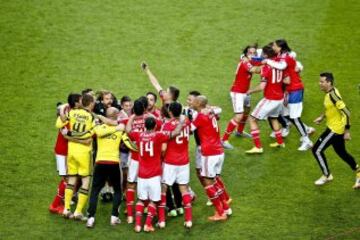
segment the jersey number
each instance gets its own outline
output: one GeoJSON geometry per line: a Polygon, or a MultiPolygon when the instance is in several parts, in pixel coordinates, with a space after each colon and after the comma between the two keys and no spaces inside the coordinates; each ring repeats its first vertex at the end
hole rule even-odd
{"type": "Polygon", "coordinates": [[[189,131],[190,133],[189,128],[188,126],[186,127],[185,127],[181,133],[176,138],[176,143],[178,144],[182,144],[184,139],[188,139],[186,140],[189,141],[189,134],[190,136],[189,131]]]}
{"type": "Polygon", "coordinates": [[[283,74],[283,71],[275,69],[272,69],[272,82],[273,84],[278,83],[280,83],[282,81],[283,77],[282,72],[283,74]]]}
{"type": "Polygon", "coordinates": [[[144,156],[144,151],[149,153],[150,157],[153,157],[154,155],[153,141],[148,141],[150,142],[145,142],[145,145],[144,142],[140,142],[140,155],[143,156],[144,156]]]}
{"type": "Polygon", "coordinates": [[[76,122],[73,126],[73,130],[77,132],[85,132],[86,126],[85,124],[76,122]]]}

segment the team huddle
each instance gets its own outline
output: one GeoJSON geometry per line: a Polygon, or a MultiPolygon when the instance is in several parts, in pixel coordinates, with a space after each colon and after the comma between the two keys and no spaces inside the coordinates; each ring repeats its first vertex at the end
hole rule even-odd
{"type": "Polygon", "coordinates": [[[324,175],[314,183],[320,186],[334,179],[331,175],[323,152],[329,145],[333,145],[336,152],[357,173],[354,188],[360,188],[360,169],[353,158],[345,149],[344,139],[350,139],[349,131],[350,127],[349,112],[341,98],[339,92],[333,86],[333,77],[331,73],[320,74],[320,88],[329,95],[325,100],[325,114],[316,119],[315,123],[320,123],[326,116],[328,128],[314,145],[310,138],[315,129],[304,124],[301,119],[303,108],[304,87],[300,75],[303,67],[285,40],[277,40],[259,49],[254,45],[249,45],[244,50],[237,68],[235,79],[230,91],[235,116],[230,120],[222,137],[218,123],[222,108],[208,104],[208,98],[195,90],[188,93],[186,107],[178,102],[180,90],[173,86],[163,89],[147,64],[143,63],[141,67],[158,93],[149,92],[133,101],[130,97],[124,96],[118,101],[111,91],[100,91],[97,95],[90,89],[83,90],[81,94],[73,93],[69,95],[67,104],[59,104],[56,126],[59,130],[55,150],[58,172],[62,178],[58,187],[58,192],[49,208],[51,212],[60,214],[69,219],[85,221],[88,228],[95,227],[95,217],[99,195],[113,203],[110,221],[111,225],[121,224],[119,208],[123,198],[126,203],[126,219],[128,224],[134,224],[134,232],[155,232],[154,221],[158,228],[166,228],[166,216],[184,215],[184,227],[189,228],[193,226],[192,204],[196,197],[190,186],[190,166],[189,145],[190,137],[194,136],[196,145],[195,167],[197,176],[208,199],[207,205],[214,207],[215,213],[207,219],[211,221],[227,221],[232,214],[231,204],[232,200],[226,188],[221,174],[225,158],[224,149],[235,149],[228,140],[234,131],[236,136],[252,138],[255,147],[245,152],[249,154],[260,154],[264,152],[261,141],[258,120],[268,120],[276,142],[269,144],[274,148],[285,148],[284,138],[288,136],[290,124],[294,125],[300,134],[299,152],[311,149],[324,175]],[[262,91],[264,95],[250,114],[250,95],[262,91]],[[259,74],[261,81],[257,86],[250,88],[253,74],[259,74]],[[250,134],[246,133],[243,128],[249,123],[250,134]],[[158,95],[161,100],[161,108],[156,107],[158,95]],[[76,203],[75,211],[71,212],[71,205],[76,203]],[[85,215],[85,205],[89,205],[85,215]]]}

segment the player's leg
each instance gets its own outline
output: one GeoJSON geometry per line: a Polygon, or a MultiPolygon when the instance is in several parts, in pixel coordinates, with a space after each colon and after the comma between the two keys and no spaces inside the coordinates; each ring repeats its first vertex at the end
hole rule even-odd
{"type": "Polygon", "coordinates": [[[161,194],[161,199],[158,208],[158,224],[159,228],[164,228],[166,224],[166,214],[167,198],[167,194],[168,188],[166,184],[164,183],[162,183],[161,194]]]}
{"type": "Polygon", "coordinates": [[[129,161],[129,165],[127,183],[128,181],[126,188],[126,196],[127,216],[127,220],[128,224],[133,223],[133,218],[134,216],[133,211],[133,207],[135,199],[136,184],[137,178],[138,167],[139,165],[138,161],[136,161],[130,158],[129,161]]]}
{"type": "Polygon", "coordinates": [[[135,211],[135,229],[134,227],[135,232],[140,232],[142,228],[142,219],[144,211],[144,205],[143,201],[139,199],[137,203],[136,202],[135,211]]]}
{"type": "Polygon", "coordinates": [[[182,195],[179,189],[179,186],[177,182],[176,182],[171,186],[174,198],[175,205],[177,212],[179,215],[183,215],[184,213],[183,205],[182,200],[182,195]]]}
{"type": "Polygon", "coordinates": [[[216,163],[215,168],[216,175],[214,185],[218,191],[217,193],[222,203],[223,207],[224,210],[227,215],[231,215],[232,213],[232,211],[229,205],[232,200],[231,199],[227,191],[224,183],[222,178],[219,176],[221,175],[223,166],[224,160],[225,155],[223,154],[220,155],[219,154],[216,160],[218,162],[216,163]]]}
{"type": "Polygon", "coordinates": [[[95,215],[97,207],[98,199],[99,194],[105,183],[107,176],[106,169],[105,171],[106,165],[100,164],[96,164],[94,168],[94,172],[93,175],[91,193],[90,191],[89,205],[87,210],[88,216],[88,218],[86,226],[90,228],[94,227],[95,221],[95,215]]]}
{"type": "Polygon", "coordinates": [[[192,196],[190,192],[189,186],[190,174],[190,164],[185,164],[187,165],[179,166],[177,168],[178,172],[177,170],[176,182],[178,183],[178,187],[180,192],[182,196],[182,201],[184,209],[184,226],[188,228],[192,228],[192,196]]]}
{"type": "Polygon", "coordinates": [[[353,156],[347,152],[345,145],[344,135],[338,135],[336,134],[332,143],[332,145],[335,151],[339,157],[349,165],[352,170],[356,172],[356,180],[354,185],[353,188],[356,189],[360,188],[360,168],[358,164],[356,162],[353,156]]]}
{"type": "Polygon", "coordinates": [[[285,145],[282,137],[281,126],[277,119],[278,118],[273,117],[269,117],[271,121],[274,130],[276,141],[276,143],[273,143],[269,145],[272,147],[285,147],[285,145]]]}
{"type": "Polygon", "coordinates": [[[147,185],[146,188],[148,191],[148,195],[150,202],[148,206],[148,212],[144,227],[144,231],[147,232],[151,232],[155,231],[155,230],[152,223],[153,219],[156,215],[157,211],[157,204],[161,199],[161,178],[160,176],[156,176],[145,180],[147,185]]]}
{"type": "Polygon", "coordinates": [[[333,178],[328,167],[327,161],[324,152],[332,143],[335,133],[331,132],[331,130],[330,129],[326,129],[321,135],[317,141],[312,149],[312,152],[319,165],[321,170],[323,174],[316,182],[315,180],[315,185],[322,185],[332,180],[333,178]]]}
{"type": "Polygon", "coordinates": [[[72,154],[68,154],[67,161],[68,182],[65,189],[65,193],[64,208],[63,214],[65,218],[70,218],[73,216],[71,212],[70,207],[71,201],[74,193],[74,189],[77,181],[78,167],[77,163],[73,155],[72,154]]]}
{"type": "Polygon", "coordinates": [[[89,189],[91,177],[90,178],[91,172],[91,166],[92,164],[91,153],[85,153],[87,154],[79,155],[77,158],[78,163],[79,167],[79,176],[81,177],[82,183],[78,193],[78,200],[76,208],[74,214],[74,218],[78,220],[85,220],[85,219],[82,212],[86,204],[87,204],[88,198],[89,189]]]}
{"type": "Polygon", "coordinates": [[[249,116],[251,108],[250,107],[250,102],[249,100],[249,104],[244,106],[244,112],[240,122],[238,125],[237,129],[236,136],[248,138],[250,138],[252,137],[251,134],[248,133],[244,131],[245,126],[249,116]]]}
{"type": "Polygon", "coordinates": [[[215,166],[217,162],[211,157],[213,156],[202,156],[202,162],[201,175],[203,176],[205,185],[205,191],[208,197],[211,201],[212,202],[215,209],[215,215],[210,217],[209,216],[209,220],[214,221],[225,220],[227,219],[227,215],[225,214],[221,200],[218,195],[216,187],[214,186],[216,174],[215,166]]]}
{"type": "Polygon", "coordinates": [[[248,154],[262,153],[263,151],[261,142],[260,137],[260,130],[257,123],[257,119],[253,116],[250,116],[249,121],[249,123],[251,131],[250,133],[251,133],[254,145],[254,147],[246,152],[248,154]]]}
{"type": "Polygon", "coordinates": [[[232,133],[238,126],[242,118],[244,110],[244,99],[246,95],[244,94],[237,93],[233,92],[230,93],[231,97],[233,106],[234,114],[234,116],[229,122],[222,138],[222,144],[225,149],[233,149],[233,147],[228,141],[229,138],[232,133]]]}
{"type": "Polygon", "coordinates": [[[109,172],[110,170],[109,178],[110,182],[113,187],[114,192],[113,199],[112,213],[111,214],[110,224],[114,226],[121,223],[120,219],[119,218],[119,209],[121,202],[122,198],[121,179],[121,173],[119,165],[115,164],[117,165],[109,165],[109,172]]]}
{"type": "Polygon", "coordinates": [[[56,157],[57,169],[58,173],[61,178],[57,188],[57,193],[52,202],[49,208],[49,211],[53,213],[62,214],[64,209],[64,199],[66,184],[67,167],[66,166],[66,156],[56,154],[55,157],[56,157]]]}

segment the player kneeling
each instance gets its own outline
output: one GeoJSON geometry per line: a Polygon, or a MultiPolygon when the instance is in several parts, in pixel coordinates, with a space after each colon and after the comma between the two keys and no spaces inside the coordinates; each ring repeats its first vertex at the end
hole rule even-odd
{"type": "Polygon", "coordinates": [[[162,171],[161,166],[161,156],[162,144],[179,135],[183,126],[185,118],[181,119],[176,129],[169,134],[162,132],[155,132],[156,122],[155,118],[151,117],[147,117],[145,121],[145,132],[131,132],[132,124],[134,117],[133,115],[127,123],[126,130],[129,134],[129,136],[132,140],[136,141],[140,154],[137,190],[138,201],[136,205],[135,232],[140,232],[142,228],[142,217],[144,210],[144,201],[149,200],[148,212],[144,228],[144,232],[151,232],[155,230],[152,224],[153,217],[156,215],[157,207],[156,207],[161,198],[161,175],[162,171]]]}
{"type": "MultiPolygon", "coordinates": [[[[168,142],[164,158],[162,181],[162,186],[161,201],[159,207],[159,222],[158,224],[160,228],[165,228],[165,222],[166,194],[168,186],[172,186],[176,182],[178,185],[182,196],[182,200],[185,212],[185,219],[184,226],[188,228],[192,228],[192,205],[191,207],[192,197],[189,188],[190,170],[188,144],[189,146],[190,125],[190,121],[187,121],[181,131],[180,135],[168,142]]],[[[171,118],[163,127],[163,131],[170,132],[174,130],[179,123],[179,119],[182,111],[182,107],[180,103],[174,102],[169,105],[169,113],[171,118]]]]}

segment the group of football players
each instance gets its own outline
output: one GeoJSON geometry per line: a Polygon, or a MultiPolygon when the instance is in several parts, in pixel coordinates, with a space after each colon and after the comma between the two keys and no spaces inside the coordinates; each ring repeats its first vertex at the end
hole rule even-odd
{"type": "Polygon", "coordinates": [[[126,219],[128,224],[134,224],[134,231],[151,232],[155,230],[153,223],[157,218],[156,225],[160,228],[166,228],[166,211],[173,216],[179,214],[184,215],[184,227],[192,228],[192,206],[195,196],[190,187],[190,172],[189,139],[192,134],[195,139],[196,147],[195,166],[197,176],[208,198],[207,205],[215,207],[215,214],[209,217],[209,221],[226,221],[232,213],[230,206],[232,200],[227,191],[221,175],[224,159],[224,149],[235,148],[228,142],[231,135],[235,130],[235,135],[252,138],[255,147],[245,152],[249,154],[260,154],[264,152],[260,138],[259,120],[268,120],[273,131],[271,135],[277,140],[269,146],[282,148],[286,145],[283,140],[289,133],[290,124],[294,125],[300,134],[300,142],[299,151],[305,151],[314,146],[308,135],[316,131],[302,122],[301,117],[303,106],[304,86],[299,75],[303,68],[285,40],[279,39],[259,49],[256,45],[247,45],[243,51],[230,92],[234,113],[221,139],[218,122],[221,108],[209,105],[207,97],[196,91],[189,92],[185,108],[178,101],[180,90],[173,86],[163,89],[147,64],[143,63],[141,67],[158,93],[149,92],[133,101],[130,97],[124,96],[118,101],[111,91],[102,91],[96,94],[90,89],[86,89],[80,94],[69,94],[68,103],[59,105],[56,126],[59,130],[55,151],[58,171],[62,178],[58,187],[58,192],[49,208],[50,212],[62,214],[65,218],[85,221],[88,228],[94,227],[98,197],[101,193],[104,200],[109,198],[113,204],[110,221],[111,226],[120,224],[119,209],[122,198],[126,201],[126,219]],[[250,95],[263,90],[264,96],[250,113],[250,95]],[[251,80],[254,74],[259,74],[261,82],[251,89],[251,80]],[[73,200],[76,195],[76,207],[74,212],[70,211],[73,200]],[[249,122],[250,135],[244,131],[244,126],[249,122]],[[156,107],[158,95],[161,99],[161,108],[156,107]],[[82,212],[88,203],[87,216],[82,212]],[[143,224],[144,210],[147,213],[143,224]]]}

